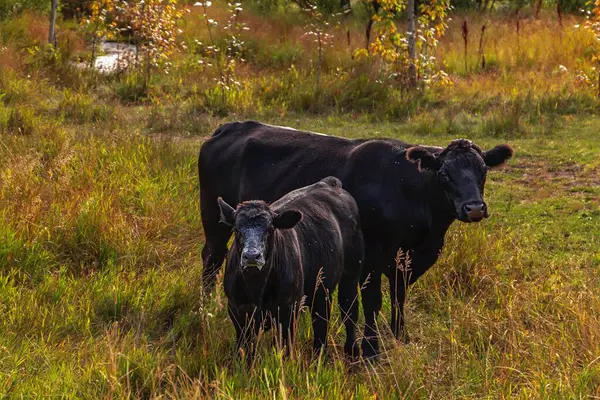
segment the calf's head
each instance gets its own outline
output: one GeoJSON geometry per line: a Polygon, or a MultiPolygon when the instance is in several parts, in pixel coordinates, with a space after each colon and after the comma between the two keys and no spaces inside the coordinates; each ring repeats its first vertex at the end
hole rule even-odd
{"type": "Polygon", "coordinates": [[[430,170],[434,172],[436,181],[443,190],[449,203],[454,209],[455,217],[464,222],[476,222],[488,217],[488,209],[483,197],[487,170],[501,165],[513,156],[513,149],[507,145],[499,145],[485,152],[470,141],[465,139],[458,139],[439,152],[433,152],[426,148],[419,146],[409,148],[406,153],[407,160],[418,163],[420,170],[430,170]]]}
{"type": "Polygon", "coordinates": [[[260,271],[265,265],[272,250],[273,236],[276,229],[291,229],[302,219],[302,213],[295,210],[289,210],[279,213],[274,212],[265,201],[249,201],[239,204],[235,210],[219,196],[218,201],[222,222],[233,227],[236,244],[241,251],[240,265],[242,269],[255,268],[260,271]]]}

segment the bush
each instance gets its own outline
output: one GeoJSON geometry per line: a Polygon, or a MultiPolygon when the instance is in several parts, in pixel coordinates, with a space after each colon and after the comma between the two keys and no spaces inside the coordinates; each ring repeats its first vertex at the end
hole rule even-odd
{"type": "Polygon", "coordinates": [[[590,9],[590,4],[593,4],[587,0],[561,0],[560,4],[563,12],[569,13],[580,14],[582,9],[590,9]]]}
{"type": "Polygon", "coordinates": [[[90,96],[80,93],[73,93],[67,90],[59,106],[59,111],[63,118],[67,119],[67,122],[74,123],[99,122],[107,120],[111,114],[109,107],[103,104],[99,104],[90,96]]]}
{"type": "Polygon", "coordinates": [[[285,68],[289,68],[291,65],[296,64],[301,60],[304,53],[304,49],[299,43],[286,42],[279,45],[272,45],[266,46],[264,41],[251,38],[246,43],[247,50],[248,55],[244,56],[246,60],[260,67],[285,68]]]}
{"type": "Polygon", "coordinates": [[[3,125],[0,125],[0,131],[20,135],[30,135],[34,133],[39,123],[38,119],[30,108],[20,107],[9,110],[8,117],[3,125]]]}
{"type": "Polygon", "coordinates": [[[0,75],[0,99],[7,105],[31,100],[31,96],[33,89],[32,81],[20,78],[17,74],[12,71],[3,71],[0,75]]]}
{"type": "Polygon", "coordinates": [[[272,14],[277,12],[289,6],[288,1],[286,0],[249,0],[248,2],[250,8],[259,14],[272,14]]]}
{"type": "Polygon", "coordinates": [[[30,10],[40,12],[48,12],[52,3],[48,0],[2,0],[0,3],[0,20],[8,19],[7,18],[18,14],[26,10],[30,10]]]}
{"type": "MultiPolygon", "coordinates": [[[[32,12],[28,12],[15,17],[10,18],[6,22],[2,23],[2,28],[0,31],[1,37],[3,42],[12,44],[19,48],[25,48],[47,42],[49,25],[49,21],[47,16],[32,12]]],[[[49,0],[44,0],[44,3],[50,4],[49,0]]],[[[5,0],[1,0],[0,5],[5,0]]]]}
{"type": "Polygon", "coordinates": [[[116,87],[116,93],[121,101],[133,103],[146,99],[148,96],[148,86],[146,83],[144,76],[136,72],[133,72],[125,75],[124,79],[119,81],[116,87]]]}

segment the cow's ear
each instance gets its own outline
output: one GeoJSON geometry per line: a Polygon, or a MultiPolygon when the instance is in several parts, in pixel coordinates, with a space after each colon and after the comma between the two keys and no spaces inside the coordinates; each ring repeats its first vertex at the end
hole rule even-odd
{"type": "Polygon", "coordinates": [[[437,156],[425,148],[418,146],[407,149],[406,154],[406,159],[411,162],[418,163],[420,170],[427,169],[436,171],[440,168],[442,164],[437,156]]]}
{"type": "Polygon", "coordinates": [[[290,229],[294,227],[297,223],[301,221],[302,217],[302,213],[300,211],[292,210],[288,210],[276,215],[273,220],[273,226],[277,229],[290,229]]]}
{"type": "Polygon", "coordinates": [[[514,151],[511,146],[504,144],[495,147],[483,153],[483,158],[486,165],[491,168],[501,165],[507,160],[511,158],[514,154],[514,151]]]}
{"type": "Polygon", "coordinates": [[[220,197],[218,197],[218,203],[220,211],[220,222],[221,222],[230,226],[234,225],[234,219],[235,210],[227,203],[220,197]]]}

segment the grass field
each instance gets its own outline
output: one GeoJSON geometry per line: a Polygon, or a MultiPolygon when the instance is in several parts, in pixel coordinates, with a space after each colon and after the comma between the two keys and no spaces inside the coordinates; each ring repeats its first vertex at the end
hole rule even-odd
{"type": "MultiPolygon", "coordinates": [[[[49,397],[88,398],[296,398],[300,399],[475,398],[600,398],[600,117],[593,115],[599,106],[592,91],[575,85],[577,69],[591,67],[584,57],[591,38],[577,30],[566,27],[562,39],[544,47],[544,39],[558,24],[550,16],[523,29],[520,55],[513,51],[509,19],[496,18],[491,71],[464,70],[456,30],[461,18],[456,18],[440,50],[456,85],[408,97],[356,76],[361,66],[338,72],[333,68],[324,75],[324,101],[315,109],[301,105],[313,100],[304,88],[313,88],[309,67],[272,66],[260,75],[260,58],[239,71],[247,85],[223,104],[207,95],[206,77],[183,66],[155,81],[147,100],[131,103],[126,93],[136,87],[124,78],[110,80],[73,72],[61,64],[43,64],[44,58],[18,56],[21,48],[5,33],[0,75],[0,396],[11,398],[49,397]],[[379,322],[385,352],[378,363],[348,365],[342,358],[343,330],[336,311],[329,352],[321,359],[310,360],[310,325],[304,316],[296,350],[288,360],[270,346],[270,336],[262,338],[258,358],[249,370],[234,351],[234,334],[222,289],[201,309],[201,249],[203,237],[198,204],[197,154],[202,142],[220,123],[237,118],[259,118],[271,123],[349,137],[393,137],[417,143],[443,145],[458,137],[468,137],[484,148],[509,142],[517,154],[506,166],[489,174],[486,195],[492,217],[478,224],[453,224],[439,262],[409,290],[406,308],[411,345],[396,344],[387,326],[390,304],[386,296],[379,322]],[[361,107],[342,108],[341,103],[364,99],[361,107]],[[557,73],[558,64],[566,66],[568,74],[557,73]],[[352,96],[337,91],[341,86],[352,96]]],[[[17,31],[19,20],[3,24],[4,33],[17,31]]],[[[280,50],[296,40],[292,33],[278,45],[280,50]]],[[[343,50],[335,49],[331,63],[342,61],[343,50]]],[[[271,23],[274,32],[286,23],[271,23]]]]}
{"type": "MultiPolygon", "coordinates": [[[[488,197],[493,217],[479,225],[453,225],[441,261],[408,293],[408,327],[414,343],[403,346],[395,344],[383,322],[390,306],[386,302],[381,320],[386,352],[381,363],[374,366],[346,366],[335,345],[326,359],[309,362],[308,323],[300,336],[300,350],[295,360],[284,360],[266,344],[252,370],[245,370],[234,354],[232,329],[221,293],[204,309],[200,309],[200,290],[202,233],[199,218],[195,160],[202,137],[159,136],[128,127],[127,118],[140,122],[142,115],[117,114],[117,126],[107,129],[102,125],[70,125],[61,132],[2,137],[2,243],[0,248],[2,311],[0,335],[2,392],[8,395],[130,396],[216,396],[239,398],[259,396],[303,398],[394,397],[581,397],[600,394],[600,321],[599,268],[600,202],[599,118],[591,117],[568,121],[550,137],[510,139],[518,154],[508,166],[490,175],[488,197]]],[[[400,137],[422,143],[445,143],[456,135],[415,134],[411,123],[370,123],[313,117],[273,122],[337,134],[372,137],[400,137]]],[[[475,140],[487,148],[500,140],[475,135],[475,140]]],[[[332,340],[341,344],[342,330],[338,322],[332,340]]]]}

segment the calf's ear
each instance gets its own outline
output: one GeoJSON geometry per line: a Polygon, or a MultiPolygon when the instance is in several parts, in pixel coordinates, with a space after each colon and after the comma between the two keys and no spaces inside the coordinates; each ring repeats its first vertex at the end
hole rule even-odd
{"type": "Polygon", "coordinates": [[[276,215],[273,220],[273,226],[277,229],[290,229],[294,227],[297,223],[301,221],[302,217],[302,213],[300,211],[292,210],[288,210],[276,215]]]}
{"type": "Polygon", "coordinates": [[[514,154],[514,150],[509,145],[503,144],[495,147],[487,151],[483,154],[483,158],[486,165],[492,168],[503,164],[507,160],[511,158],[514,154]]]}
{"type": "Polygon", "coordinates": [[[442,164],[436,155],[435,155],[425,148],[419,146],[415,146],[410,148],[406,150],[406,159],[411,162],[418,163],[419,170],[426,169],[435,171],[439,169],[442,164]]]}
{"type": "Polygon", "coordinates": [[[234,224],[234,216],[235,210],[227,203],[220,197],[218,197],[218,203],[220,211],[220,222],[224,223],[228,225],[233,226],[234,224]]]}

